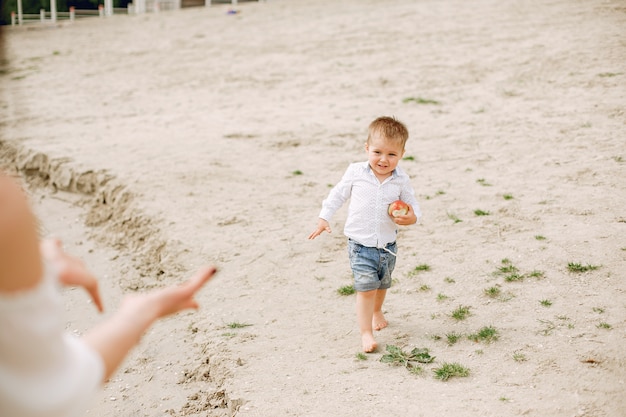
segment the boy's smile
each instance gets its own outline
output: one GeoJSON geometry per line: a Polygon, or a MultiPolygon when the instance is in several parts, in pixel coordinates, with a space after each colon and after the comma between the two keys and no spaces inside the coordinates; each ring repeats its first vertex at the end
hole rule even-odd
{"type": "Polygon", "coordinates": [[[397,166],[404,153],[403,145],[397,141],[387,139],[379,136],[375,136],[370,139],[369,143],[366,143],[365,149],[368,155],[368,162],[370,167],[376,176],[381,182],[392,174],[393,171],[397,166]]]}

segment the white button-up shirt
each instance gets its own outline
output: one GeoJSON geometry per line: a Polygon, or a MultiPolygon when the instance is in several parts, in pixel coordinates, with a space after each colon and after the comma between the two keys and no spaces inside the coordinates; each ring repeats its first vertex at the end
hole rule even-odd
{"type": "Polygon", "coordinates": [[[401,200],[411,205],[417,217],[421,217],[421,212],[408,176],[400,167],[396,167],[391,176],[386,179],[382,183],[376,178],[367,161],[350,164],[339,183],[334,186],[322,204],[322,208],[319,217],[329,222],[334,214],[349,198],[350,200],[347,219],[344,228],[344,234],[364,246],[381,248],[396,240],[397,226],[387,212],[389,204],[396,200],[401,200]]]}

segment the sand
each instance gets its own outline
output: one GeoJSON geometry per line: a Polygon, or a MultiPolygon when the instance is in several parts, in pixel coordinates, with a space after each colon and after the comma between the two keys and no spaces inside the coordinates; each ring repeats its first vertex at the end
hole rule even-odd
{"type": "MultiPolygon", "coordinates": [[[[617,417],[625,415],[626,237],[626,9],[621,1],[494,1],[274,0],[237,5],[238,14],[227,14],[228,5],[15,28],[4,30],[5,58],[0,71],[0,159],[5,168],[24,179],[42,222],[42,234],[61,237],[69,250],[87,261],[101,280],[107,311],[113,311],[124,294],[180,282],[202,264],[216,264],[220,274],[199,296],[201,311],[171,317],[152,328],[85,414],[99,416],[562,416],[617,417]],[[308,242],[323,199],[350,162],[363,160],[367,124],[379,115],[394,115],[407,125],[411,134],[401,166],[411,175],[424,215],[420,223],[399,232],[399,257],[384,311],[391,325],[377,334],[380,350],[361,359],[353,296],[339,296],[337,289],[352,284],[342,230],[345,208],[334,217],[333,233],[308,242]],[[428,349],[434,360],[418,375],[381,361],[387,346],[428,349]],[[469,376],[438,380],[434,371],[447,363],[457,363],[469,370],[469,376]],[[468,339],[485,327],[496,329],[498,338],[490,343],[468,339]],[[569,264],[598,267],[586,272],[571,272],[569,264]],[[463,306],[471,315],[460,321],[451,316],[463,306]],[[516,267],[517,275],[497,273],[506,265],[516,267]]],[[[80,334],[101,319],[82,291],[66,291],[68,330],[80,334]]]]}

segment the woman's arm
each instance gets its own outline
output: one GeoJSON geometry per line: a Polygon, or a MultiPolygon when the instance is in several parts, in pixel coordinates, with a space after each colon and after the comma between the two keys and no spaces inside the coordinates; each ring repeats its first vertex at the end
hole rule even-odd
{"type": "Polygon", "coordinates": [[[127,354],[140,340],[145,331],[157,320],[164,317],[186,309],[197,309],[198,305],[193,297],[201,287],[212,278],[216,271],[215,267],[207,267],[200,270],[190,279],[181,285],[168,287],[145,294],[127,296],[123,301],[118,311],[109,319],[89,332],[84,337],[85,342],[101,355],[105,366],[104,381],[110,377],[122,362],[127,354]]]}
{"type": "MultiPolygon", "coordinates": [[[[40,244],[38,237],[35,217],[30,208],[25,194],[13,179],[0,172],[0,292],[9,293],[33,288],[41,282],[43,274],[43,265],[42,256],[55,265],[59,273],[60,284],[82,286],[89,292],[98,308],[102,310],[97,282],[81,261],[64,253],[59,242],[50,241],[40,244]]],[[[105,321],[88,332],[84,337],[84,342],[99,354],[103,361],[105,369],[104,380],[108,379],[121,363],[130,350],[139,342],[143,334],[156,320],[183,310],[199,308],[194,296],[201,287],[212,278],[216,271],[215,267],[207,267],[200,270],[190,279],[181,285],[168,287],[148,293],[129,296],[124,299],[118,311],[105,321]]]]}
{"type": "Polygon", "coordinates": [[[39,248],[36,220],[30,208],[25,194],[15,181],[0,171],[0,292],[8,293],[15,292],[35,287],[40,282],[43,272],[43,268],[39,248]]]}

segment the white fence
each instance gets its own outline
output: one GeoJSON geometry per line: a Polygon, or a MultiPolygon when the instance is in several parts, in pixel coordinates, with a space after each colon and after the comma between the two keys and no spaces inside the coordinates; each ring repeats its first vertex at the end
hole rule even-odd
{"type": "Polygon", "coordinates": [[[70,7],[68,12],[57,12],[55,17],[51,12],[47,12],[43,9],[41,9],[39,14],[22,14],[21,19],[13,11],[11,14],[11,25],[14,26],[17,24],[44,23],[47,21],[66,20],[73,21],[76,19],[88,17],[104,17],[104,11],[101,6],[98,10],[80,9],[78,10],[73,7],[70,7]]]}
{"type": "MultiPolygon", "coordinates": [[[[17,0],[18,12],[11,12],[11,26],[20,26],[31,23],[44,23],[49,22],[54,23],[60,20],[66,20],[73,21],[78,18],[91,17],[97,16],[101,18],[106,16],[110,16],[114,14],[140,14],[150,12],[156,13],[162,10],[175,10],[181,8],[181,0],[135,0],[135,4],[129,3],[127,8],[114,8],[112,4],[112,0],[106,0],[104,5],[99,5],[97,10],[88,10],[84,9],[78,10],[71,6],[68,12],[57,12],[56,7],[56,0],[51,0],[50,3],[51,8],[49,12],[41,9],[39,14],[26,14],[22,13],[22,1],[17,0]]],[[[205,7],[210,7],[213,0],[204,0],[205,7]]],[[[230,4],[234,7],[238,4],[238,0],[230,0],[230,4]]],[[[216,0],[215,2],[224,3],[228,4],[228,1],[220,1],[216,0]]],[[[256,0],[259,2],[268,0],[256,0]]]]}

